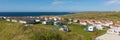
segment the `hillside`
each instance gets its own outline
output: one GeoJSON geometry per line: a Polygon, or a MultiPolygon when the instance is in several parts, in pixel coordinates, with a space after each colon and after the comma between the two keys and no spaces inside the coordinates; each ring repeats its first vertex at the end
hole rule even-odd
{"type": "MultiPolygon", "coordinates": [[[[84,30],[84,26],[76,24],[68,25],[66,25],[70,28],[71,32],[67,32],[59,31],[58,27],[59,28],[60,27],[50,25],[36,24],[29,24],[32,26],[25,27],[24,24],[16,23],[8,22],[4,21],[0,21],[0,40],[91,40],[93,37],[94,32],[88,32],[84,30]],[[51,28],[56,28],[57,30],[53,31],[55,30],[51,30],[51,28]]],[[[99,35],[100,35],[104,33],[105,33],[106,28],[105,30],[97,31],[95,31],[99,33],[99,35]]]]}
{"type": "Polygon", "coordinates": [[[66,18],[71,18],[84,19],[89,19],[102,20],[111,20],[115,22],[120,20],[120,12],[79,12],[81,13],[71,14],[64,16],[66,18]]]}
{"type": "MultiPolygon", "coordinates": [[[[94,32],[89,32],[84,30],[85,26],[75,23],[76,24],[67,25],[71,31],[72,32],[67,32],[59,31],[59,28],[61,27],[50,25],[36,24],[29,24],[29,26],[27,27],[25,27],[25,24],[16,23],[10,22],[8,22],[4,20],[0,20],[0,40],[92,40],[93,36],[94,33],[96,32],[100,33],[97,35],[100,35],[106,33],[107,28],[106,28],[103,30],[98,30],[94,32]],[[51,28],[55,28],[58,30],[51,30],[51,28]]],[[[81,19],[89,19],[104,20],[111,20],[115,22],[118,21],[120,21],[120,12],[80,12],[82,13],[71,14],[65,15],[67,16],[63,16],[61,17],[68,18],[72,18],[76,19],[74,18],[81,19]]]]}

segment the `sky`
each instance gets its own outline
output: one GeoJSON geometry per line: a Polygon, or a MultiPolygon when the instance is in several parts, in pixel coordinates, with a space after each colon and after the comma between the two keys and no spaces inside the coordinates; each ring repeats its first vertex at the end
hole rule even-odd
{"type": "Polygon", "coordinates": [[[88,11],[116,11],[120,10],[120,0],[0,0],[0,12],[73,12],[88,11]]]}

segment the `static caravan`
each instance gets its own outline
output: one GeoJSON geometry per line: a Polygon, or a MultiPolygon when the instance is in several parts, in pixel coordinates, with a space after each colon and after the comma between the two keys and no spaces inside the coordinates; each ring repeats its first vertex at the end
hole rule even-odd
{"type": "Polygon", "coordinates": [[[74,23],[78,23],[80,21],[78,19],[74,19],[73,21],[74,23]]]}
{"type": "Polygon", "coordinates": [[[55,21],[59,20],[57,18],[53,18],[54,22],[55,21]]]}
{"type": "Polygon", "coordinates": [[[40,22],[40,19],[35,19],[35,22],[38,22],[36,23],[40,22]]]}
{"type": "Polygon", "coordinates": [[[95,26],[97,30],[103,30],[104,27],[100,24],[98,23],[94,23],[94,27],[95,26]]]}
{"type": "Polygon", "coordinates": [[[81,25],[87,25],[87,23],[85,22],[80,22],[81,25]]]}
{"type": "Polygon", "coordinates": [[[114,29],[115,28],[120,28],[120,24],[112,24],[114,25],[110,25],[110,28],[114,29]]]}
{"type": "Polygon", "coordinates": [[[63,19],[59,17],[58,20],[62,20],[63,19]]]}
{"type": "Polygon", "coordinates": [[[3,19],[7,19],[7,17],[3,17],[3,19]]]}
{"type": "Polygon", "coordinates": [[[0,17],[0,20],[3,20],[3,17],[0,17]]]}
{"type": "Polygon", "coordinates": [[[72,19],[67,19],[68,22],[72,22],[74,20],[72,19]]]}
{"type": "Polygon", "coordinates": [[[87,25],[86,21],[84,20],[80,20],[80,24],[83,25],[87,25]]]}
{"type": "Polygon", "coordinates": [[[12,20],[8,18],[5,20],[9,22],[12,20]]]}
{"type": "Polygon", "coordinates": [[[19,20],[19,23],[23,23],[26,24],[27,22],[23,20],[19,20]]]}
{"type": "Polygon", "coordinates": [[[35,20],[19,20],[19,23],[30,24],[34,24],[35,22],[35,20]]]}
{"type": "Polygon", "coordinates": [[[111,21],[102,21],[102,25],[105,26],[109,26],[113,24],[113,22],[111,21]]]}
{"type": "Polygon", "coordinates": [[[105,26],[110,26],[110,24],[103,22],[102,21],[102,25],[105,26]]]}
{"type": "Polygon", "coordinates": [[[13,19],[11,19],[11,22],[19,22],[17,20],[13,19]]]}
{"type": "Polygon", "coordinates": [[[72,24],[74,22],[69,22],[66,24],[72,24]]]}
{"type": "Polygon", "coordinates": [[[42,24],[47,24],[47,21],[42,21],[42,24]]]}
{"type": "Polygon", "coordinates": [[[50,19],[47,17],[45,17],[44,20],[47,21],[50,19]]]}
{"type": "Polygon", "coordinates": [[[101,21],[95,20],[95,21],[92,22],[96,23],[101,24],[101,21]]]}
{"type": "Polygon", "coordinates": [[[51,24],[52,26],[53,22],[51,21],[42,21],[42,24],[51,24]]]}

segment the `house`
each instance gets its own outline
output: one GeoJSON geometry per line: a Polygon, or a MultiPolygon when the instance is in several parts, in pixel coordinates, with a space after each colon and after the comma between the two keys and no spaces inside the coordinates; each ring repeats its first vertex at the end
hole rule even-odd
{"type": "Polygon", "coordinates": [[[65,25],[63,25],[59,30],[61,31],[70,32],[69,28],[65,25]]]}
{"type": "Polygon", "coordinates": [[[87,28],[86,26],[84,30],[93,32],[94,30],[95,32],[96,28],[95,26],[87,26],[87,28]]]}
{"type": "Polygon", "coordinates": [[[109,29],[108,28],[107,33],[104,34],[95,38],[95,40],[120,40],[120,29],[109,29]]]}

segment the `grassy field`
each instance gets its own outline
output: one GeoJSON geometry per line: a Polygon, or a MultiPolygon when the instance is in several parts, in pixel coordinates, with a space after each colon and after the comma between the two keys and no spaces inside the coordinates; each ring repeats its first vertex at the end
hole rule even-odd
{"type": "MultiPolygon", "coordinates": [[[[84,26],[78,24],[66,25],[70,28],[71,32],[65,32],[57,30],[50,30],[50,28],[54,28],[58,29],[61,28],[56,26],[50,25],[36,24],[32,24],[28,27],[24,27],[24,24],[17,23],[7,22],[2,20],[1,22],[0,20],[0,40],[91,40],[93,36],[94,32],[88,32],[84,30],[84,26]]],[[[105,30],[107,29],[105,29],[101,31],[95,31],[98,32],[100,34],[102,34],[106,32],[105,30]]]]}

